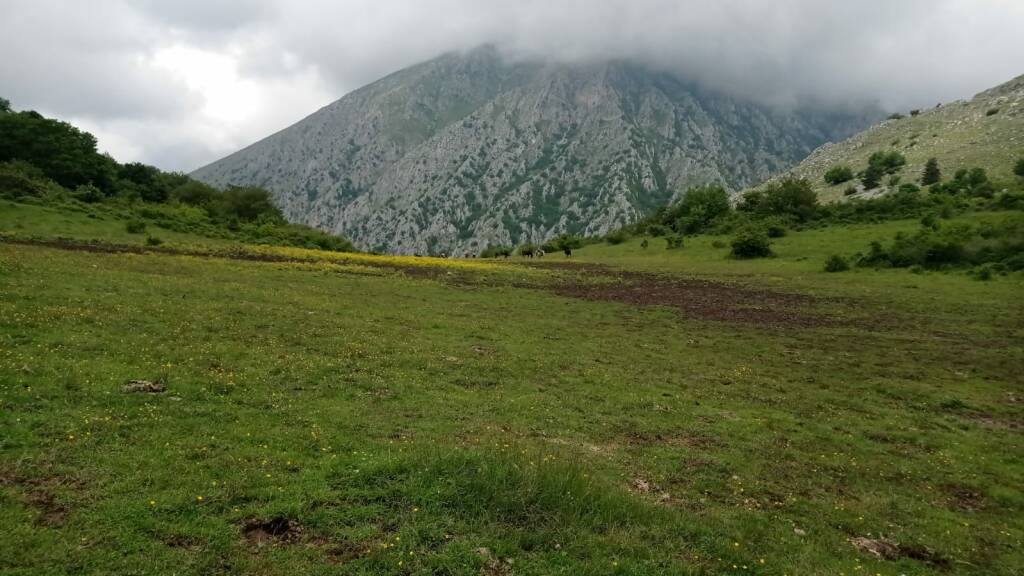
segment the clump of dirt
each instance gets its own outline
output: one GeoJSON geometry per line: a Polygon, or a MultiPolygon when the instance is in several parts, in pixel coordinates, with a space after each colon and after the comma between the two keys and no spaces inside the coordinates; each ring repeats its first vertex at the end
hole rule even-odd
{"type": "Polygon", "coordinates": [[[303,528],[297,521],[283,516],[277,516],[269,519],[252,519],[243,524],[242,533],[248,542],[258,546],[271,543],[282,543],[295,542],[302,534],[303,528]]]}
{"type": "Polygon", "coordinates": [[[130,380],[122,387],[122,391],[126,393],[162,393],[167,390],[165,381],[162,378],[155,381],[139,380],[130,380]]]}
{"type": "Polygon", "coordinates": [[[874,539],[865,537],[853,537],[848,540],[854,547],[863,552],[869,553],[877,557],[887,560],[898,560],[902,558],[908,558],[924,562],[937,567],[948,567],[951,562],[934,551],[922,546],[910,545],[903,545],[885,538],[874,539]]]}

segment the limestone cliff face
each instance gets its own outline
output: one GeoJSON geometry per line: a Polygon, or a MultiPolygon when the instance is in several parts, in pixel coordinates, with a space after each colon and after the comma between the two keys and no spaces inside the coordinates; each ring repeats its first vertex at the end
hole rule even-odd
{"type": "Polygon", "coordinates": [[[350,94],[284,130],[193,173],[196,178],[215,185],[259,185],[269,189],[289,219],[350,236],[361,248],[400,253],[476,253],[488,245],[540,241],[563,231],[595,235],[613,229],[672,199],[691,185],[717,182],[738,190],[787,169],[825,142],[842,138],[867,125],[869,115],[777,110],[710,92],[672,76],[625,62],[578,65],[505,62],[494,49],[485,48],[464,54],[450,54],[398,72],[350,94]]]}

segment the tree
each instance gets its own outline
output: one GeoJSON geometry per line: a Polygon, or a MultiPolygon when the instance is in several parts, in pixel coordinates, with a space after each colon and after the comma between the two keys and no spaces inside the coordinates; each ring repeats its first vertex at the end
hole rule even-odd
{"type": "Polygon", "coordinates": [[[741,208],[746,211],[750,211],[764,215],[779,216],[802,222],[810,220],[816,215],[818,206],[817,195],[807,179],[790,177],[778,182],[772,182],[761,190],[745,194],[741,208]]]}
{"type": "Polygon", "coordinates": [[[49,178],[66,188],[74,189],[80,185],[93,184],[107,194],[113,193],[114,173],[117,165],[110,157],[98,153],[94,136],[67,123],[46,118],[33,111],[0,114],[0,162],[22,160],[36,166],[49,178]]]}
{"type": "Polygon", "coordinates": [[[938,183],[941,179],[941,171],[936,158],[930,158],[926,163],[922,176],[921,183],[926,186],[938,183]]]}
{"type": "Polygon", "coordinates": [[[219,193],[216,189],[201,182],[191,179],[174,189],[171,193],[171,198],[179,202],[193,206],[208,207],[212,205],[217,198],[219,193]]]}
{"type": "Polygon", "coordinates": [[[834,166],[825,173],[824,178],[825,182],[831,185],[837,185],[852,180],[854,176],[853,172],[849,167],[840,165],[841,166],[834,166]]]}
{"type": "Polygon", "coordinates": [[[871,190],[877,188],[885,172],[879,167],[874,165],[870,165],[864,172],[861,179],[863,186],[865,190],[871,190]]]}
{"type": "Polygon", "coordinates": [[[720,186],[702,186],[689,189],[684,195],[681,200],[667,210],[662,216],[662,221],[679,233],[686,234],[693,234],[701,232],[717,219],[728,214],[731,208],[727,192],[720,186]]]}
{"type": "Polygon", "coordinates": [[[261,219],[276,221],[284,221],[283,214],[273,203],[269,192],[261,188],[251,187],[230,186],[220,195],[220,212],[225,216],[243,221],[255,221],[261,219]]]}
{"type": "Polygon", "coordinates": [[[12,111],[10,102],[8,99],[0,97],[0,113],[7,113],[12,111]]]}
{"type": "Polygon", "coordinates": [[[1014,174],[1020,177],[1024,178],[1024,156],[1023,158],[1018,159],[1015,165],[1014,170],[1014,174]]]}
{"type": "Polygon", "coordinates": [[[135,162],[122,165],[118,170],[118,178],[124,182],[130,183],[130,189],[138,193],[139,197],[148,202],[155,202],[159,203],[166,202],[170,195],[170,189],[163,174],[157,167],[135,162]]]}

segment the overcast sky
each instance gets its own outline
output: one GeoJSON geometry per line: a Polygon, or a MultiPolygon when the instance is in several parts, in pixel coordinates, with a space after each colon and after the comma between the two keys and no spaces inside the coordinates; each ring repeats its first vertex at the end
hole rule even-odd
{"type": "Polygon", "coordinates": [[[32,109],[70,121],[96,134],[102,148],[122,161],[143,161],[174,170],[192,170],[288,125],[354,89],[395,70],[445,52],[491,42],[518,56],[576,60],[616,57],[642,59],[677,71],[712,86],[754,98],[786,103],[803,96],[838,102],[873,100],[892,111],[962,98],[1024,73],[1024,0],[441,0],[0,0],[0,93],[18,109],[32,109]]]}

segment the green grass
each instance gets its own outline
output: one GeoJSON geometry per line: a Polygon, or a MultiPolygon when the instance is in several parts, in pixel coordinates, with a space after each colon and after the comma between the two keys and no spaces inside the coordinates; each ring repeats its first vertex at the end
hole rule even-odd
{"type": "MultiPolygon", "coordinates": [[[[821,327],[771,327],[704,320],[672,309],[557,297],[545,285],[577,277],[560,268],[525,276],[516,261],[451,282],[424,279],[364,260],[356,267],[149,254],[97,254],[0,243],[0,572],[15,574],[907,574],[1016,574],[1024,564],[1024,463],[1021,459],[1022,276],[1018,274],[980,283],[958,272],[915,275],[903,270],[822,272],[829,253],[851,254],[916,222],[801,231],[775,241],[776,259],[731,261],[709,236],[689,239],[684,249],[667,251],[660,241],[588,246],[574,260],[816,295],[827,299],[817,306],[857,322],[821,327]],[[884,560],[856,550],[849,537],[881,537],[929,549],[950,563],[945,569],[911,558],[884,560]],[[280,540],[246,538],[247,524],[279,517],[295,520],[302,532],[280,540]],[[169,392],[153,395],[123,394],[122,383],[165,378],[169,392]]],[[[2,205],[0,233],[38,234],[125,241],[118,228],[41,211],[20,218],[2,205]]],[[[171,243],[196,241],[161,233],[171,243]]]]}
{"type": "Polygon", "coordinates": [[[79,240],[96,240],[121,244],[144,245],[148,237],[154,236],[172,245],[202,245],[214,247],[238,244],[229,240],[172,231],[151,223],[147,224],[145,231],[141,233],[128,233],[127,223],[135,220],[101,205],[97,205],[91,208],[86,205],[79,205],[72,207],[22,203],[0,199],[0,233],[17,237],[60,237],[79,240]]]}

